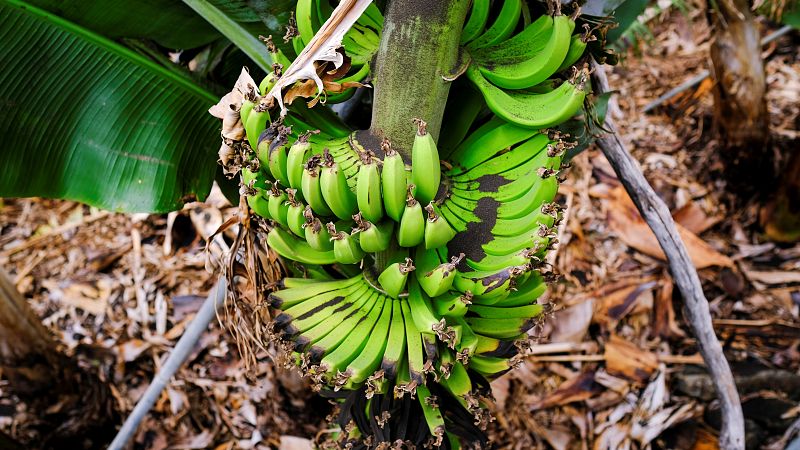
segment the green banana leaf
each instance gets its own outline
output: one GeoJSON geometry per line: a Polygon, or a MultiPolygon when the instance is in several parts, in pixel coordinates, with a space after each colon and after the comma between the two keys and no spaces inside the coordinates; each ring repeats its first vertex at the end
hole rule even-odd
{"type": "Polygon", "coordinates": [[[200,88],[189,79],[169,70],[118,44],[64,19],[19,0],[0,0],[0,112],[0,197],[39,196],[72,199],[111,210],[161,212],[177,209],[188,199],[206,197],[214,177],[220,125],[206,110],[218,100],[216,96],[200,88]]]}
{"type": "MultiPolygon", "coordinates": [[[[178,0],[106,0],[100,1],[78,0],[29,0],[28,3],[111,39],[122,38],[147,38],[171,49],[188,49],[205,45],[221,37],[220,33],[190,7],[178,0]]],[[[295,3],[290,0],[209,0],[209,3],[221,11],[230,19],[239,23],[250,31],[253,36],[273,34],[277,45],[282,45],[283,27],[287,22],[295,3]]],[[[292,48],[289,44],[284,48],[292,48]]]]}

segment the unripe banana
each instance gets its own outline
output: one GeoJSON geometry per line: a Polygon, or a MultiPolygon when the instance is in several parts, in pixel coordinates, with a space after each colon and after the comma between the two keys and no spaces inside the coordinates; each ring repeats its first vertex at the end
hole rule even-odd
{"type": "Polygon", "coordinates": [[[350,219],[352,215],[356,213],[358,209],[356,199],[354,194],[349,187],[344,173],[338,166],[331,155],[326,149],[322,157],[322,166],[320,174],[320,185],[323,198],[330,209],[338,218],[345,220],[350,219]]]}
{"type": "Polygon", "coordinates": [[[307,207],[305,213],[306,221],[304,225],[304,231],[306,242],[315,250],[324,252],[333,250],[333,243],[330,239],[330,236],[324,228],[319,218],[314,217],[311,214],[310,207],[307,207]]]}
{"type": "Polygon", "coordinates": [[[243,126],[247,123],[247,120],[255,105],[256,104],[252,101],[245,99],[243,101],[239,111],[240,115],[240,119],[243,126]]]}
{"type": "Polygon", "coordinates": [[[394,222],[390,220],[386,220],[374,223],[362,219],[360,212],[352,217],[356,222],[359,238],[359,242],[363,251],[369,253],[375,253],[387,250],[391,244],[394,228],[394,222]]]}
{"type": "Polygon", "coordinates": [[[407,179],[404,162],[401,155],[391,148],[387,141],[384,141],[383,149],[385,154],[381,173],[382,193],[385,210],[387,215],[397,222],[401,220],[405,207],[407,194],[407,179]]]}
{"type": "Polygon", "coordinates": [[[456,267],[464,257],[463,252],[457,257],[452,257],[451,261],[447,263],[443,263],[437,266],[433,269],[427,272],[418,271],[416,274],[418,282],[424,291],[431,297],[436,297],[441,295],[451,289],[457,272],[456,267]]]}
{"type": "Polygon", "coordinates": [[[301,190],[303,169],[307,159],[307,155],[311,149],[311,145],[308,140],[310,133],[302,133],[295,143],[290,148],[287,156],[286,167],[286,181],[290,187],[301,190]]]}
{"type": "Polygon", "coordinates": [[[320,169],[319,165],[321,160],[321,156],[315,155],[308,159],[304,168],[301,180],[301,190],[306,201],[317,215],[328,216],[332,214],[330,209],[324,199],[320,184],[320,169]]]}
{"type": "Polygon", "coordinates": [[[326,226],[333,242],[333,248],[336,261],[343,264],[354,264],[359,262],[365,255],[359,244],[357,235],[352,235],[344,231],[337,231],[335,225],[330,221],[326,226]]]}
{"type": "Polygon", "coordinates": [[[422,208],[418,201],[412,196],[411,191],[414,187],[414,184],[409,185],[406,205],[401,218],[397,236],[399,245],[403,247],[414,247],[422,243],[424,239],[425,220],[422,208]]]}
{"type": "Polygon", "coordinates": [[[252,209],[254,213],[261,217],[266,219],[270,219],[271,217],[269,210],[269,203],[267,199],[265,199],[263,195],[259,193],[255,193],[257,194],[247,196],[247,200],[248,206],[252,209]]]}
{"type": "Polygon", "coordinates": [[[361,154],[361,164],[358,172],[356,189],[358,209],[364,218],[370,222],[377,223],[383,216],[383,199],[381,195],[381,177],[379,169],[375,161],[375,155],[371,152],[367,151],[361,154]]]}
{"type": "Polygon", "coordinates": [[[434,249],[445,245],[455,237],[456,232],[442,216],[436,212],[436,208],[431,201],[425,208],[427,215],[427,220],[425,225],[424,240],[426,249],[434,249]]]}
{"type": "Polygon", "coordinates": [[[287,199],[286,193],[278,187],[278,183],[274,182],[272,187],[268,201],[268,205],[270,216],[271,218],[283,226],[288,228],[288,207],[286,203],[287,199]]]}
{"type": "MultiPolygon", "coordinates": [[[[271,173],[275,180],[281,181],[284,185],[288,185],[287,164],[287,154],[288,150],[286,145],[288,136],[291,132],[291,128],[283,126],[278,126],[276,135],[269,144],[267,151],[268,166],[271,173]]],[[[259,145],[259,153],[260,155],[262,142],[260,140],[259,145]]]]}
{"type": "Polygon", "coordinates": [[[411,181],[416,187],[414,194],[415,198],[421,203],[426,204],[434,199],[439,189],[441,178],[441,173],[439,155],[435,142],[431,134],[427,133],[427,125],[422,119],[415,119],[414,121],[417,126],[417,132],[412,147],[412,162],[411,181]]]}
{"type": "Polygon", "coordinates": [[[259,90],[261,95],[266,95],[272,88],[277,80],[277,77],[274,72],[269,72],[262,80],[259,86],[259,90]]]}
{"type": "Polygon", "coordinates": [[[382,289],[392,298],[398,298],[405,288],[409,272],[416,270],[410,258],[406,258],[403,263],[394,263],[386,267],[378,277],[378,281],[382,289]]]}
{"type": "Polygon", "coordinates": [[[260,102],[255,104],[252,110],[248,115],[247,120],[244,124],[245,129],[245,133],[251,148],[255,151],[257,150],[260,135],[267,127],[270,120],[269,111],[266,106],[260,102]]]}
{"type": "Polygon", "coordinates": [[[296,189],[288,188],[286,190],[288,207],[287,220],[288,228],[299,237],[305,237],[304,225],[306,221],[304,216],[305,206],[301,202],[296,199],[296,189]]]}

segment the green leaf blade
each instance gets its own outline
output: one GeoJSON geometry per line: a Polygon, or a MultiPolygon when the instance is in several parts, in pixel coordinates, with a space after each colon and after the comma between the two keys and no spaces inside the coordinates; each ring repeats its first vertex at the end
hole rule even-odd
{"type": "Polygon", "coordinates": [[[117,211],[140,212],[161,212],[178,209],[188,197],[204,198],[210,189],[215,170],[219,123],[207,113],[215,98],[183,78],[117,44],[17,0],[2,0],[0,7],[0,57],[0,196],[36,196],[66,198],[117,211]]]}

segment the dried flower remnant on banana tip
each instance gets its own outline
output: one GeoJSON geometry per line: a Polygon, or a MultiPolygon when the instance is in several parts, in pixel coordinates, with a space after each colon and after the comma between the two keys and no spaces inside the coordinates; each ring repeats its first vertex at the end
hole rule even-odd
{"type": "Polygon", "coordinates": [[[316,84],[320,95],[324,89],[324,83],[317,73],[315,62],[319,61],[332,62],[337,69],[344,63],[344,57],[338,50],[342,45],[342,41],[345,35],[371,3],[371,0],[343,0],[334,10],[331,16],[322,26],[311,41],[303,50],[278,81],[267,94],[277,100],[283,117],[287,112],[282,96],[282,90],[297,81],[311,78],[316,84]]]}

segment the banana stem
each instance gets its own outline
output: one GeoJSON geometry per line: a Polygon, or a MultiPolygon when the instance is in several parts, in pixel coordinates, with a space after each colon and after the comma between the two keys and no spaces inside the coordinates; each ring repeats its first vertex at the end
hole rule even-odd
{"type": "Polygon", "coordinates": [[[376,56],[375,89],[373,112],[370,133],[379,139],[388,138],[407,163],[411,161],[411,148],[416,130],[413,119],[421,119],[428,123],[428,130],[437,141],[450,85],[445,79],[458,65],[461,30],[470,4],[470,0],[392,0],[388,2],[380,47],[376,56]]]}

